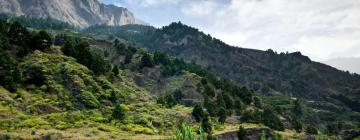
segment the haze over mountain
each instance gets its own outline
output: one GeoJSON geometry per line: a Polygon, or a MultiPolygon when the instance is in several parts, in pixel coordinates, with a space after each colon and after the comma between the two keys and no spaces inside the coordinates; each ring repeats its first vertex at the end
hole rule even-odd
{"type": "Polygon", "coordinates": [[[23,15],[37,17],[47,18],[47,17],[66,22],[79,27],[85,27],[96,24],[115,25],[138,24],[145,24],[144,22],[135,18],[133,14],[125,8],[119,7],[112,5],[106,5],[101,3],[97,0],[0,0],[0,13],[14,14],[17,16],[23,15]]]}
{"type": "Polygon", "coordinates": [[[337,58],[328,60],[324,62],[324,63],[339,69],[341,70],[348,71],[352,73],[355,73],[360,74],[360,58],[358,57],[350,57],[348,58],[337,58]]]}

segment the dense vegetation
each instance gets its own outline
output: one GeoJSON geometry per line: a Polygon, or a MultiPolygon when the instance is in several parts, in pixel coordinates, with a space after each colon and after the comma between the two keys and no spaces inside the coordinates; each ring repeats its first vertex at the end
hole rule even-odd
{"type": "MultiPolygon", "coordinates": [[[[30,137],[26,133],[31,133],[33,138],[38,138],[38,134],[42,134],[41,138],[45,139],[49,137],[57,139],[74,136],[68,132],[74,130],[88,137],[92,137],[108,139],[131,137],[137,134],[156,135],[165,135],[154,139],[163,138],[175,134],[175,139],[200,137],[204,138],[206,133],[209,139],[218,130],[222,130],[229,125],[234,125],[238,128],[238,123],[251,123],[258,127],[268,127],[261,129],[283,131],[287,129],[293,129],[299,132],[305,131],[309,135],[324,131],[330,136],[338,136],[340,130],[356,128],[357,120],[352,120],[354,124],[345,123],[343,127],[333,123],[328,123],[325,127],[321,127],[311,115],[313,112],[308,107],[314,107],[301,100],[296,100],[282,96],[266,97],[258,93],[247,86],[240,86],[227,79],[219,76],[212,71],[197,65],[197,61],[190,62],[185,59],[174,57],[159,51],[152,52],[139,48],[125,40],[109,37],[112,43],[96,40],[88,36],[70,32],[54,31],[54,33],[49,33],[43,30],[29,30],[17,22],[6,22],[0,21],[0,79],[0,129],[6,131],[0,132],[0,138],[13,137],[17,138],[30,137]],[[48,133],[48,130],[61,130],[61,134],[48,133]],[[175,128],[174,132],[170,131],[175,128]]],[[[243,138],[247,135],[247,131],[241,126],[237,136],[243,138]]],[[[182,27],[182,24],[175,24],[176,28],[182,27]]],[[[354,113],[351,119],[356,118],[358,114],[354,113]]],[[[145,30],[149,28],[138,26],[145,30]]],[[[349,117],[347,113],[344,117],[349,117]]],[[[349,118],[344,118],[348,122],[349,118]]]]}

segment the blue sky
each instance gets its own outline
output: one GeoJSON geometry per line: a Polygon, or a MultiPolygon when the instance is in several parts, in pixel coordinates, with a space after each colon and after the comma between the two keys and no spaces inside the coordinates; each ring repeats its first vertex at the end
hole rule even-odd
{"type": "Polygon", "coordinates": [[[119,6],[128,8],[138,18],[156,27],[165,26],[172,22],[180,21],[191,26],[195,27],[220,39],[231,45],[250,48],[265,50],[270,48],[279,52],[290,51],[288,52],[299,51],[317,61],[325,61],[329,59],[340,57],[360,57],[360,13],[360,0],[101,0],[106,4],[113,4],[119,6]]]}

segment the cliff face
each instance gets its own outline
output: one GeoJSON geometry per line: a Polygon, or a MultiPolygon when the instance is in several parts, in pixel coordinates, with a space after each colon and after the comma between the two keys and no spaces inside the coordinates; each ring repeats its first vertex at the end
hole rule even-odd
{"type": "Polygon", "coordinates": [[[39,17],[43,17],[44,18],[48,17],[62,21],[67,22],[76,26],[82,27],[86,27],[97,24],[114,25],[139,24],[145,24],[145,23],[135,18],[133,14],[125,8],[119,7],[112,5],[105,5],[101,3],[97,0],[0,0],[0,13],[5,13],[14,14],[18,16],[23,15],[39,17]]]}

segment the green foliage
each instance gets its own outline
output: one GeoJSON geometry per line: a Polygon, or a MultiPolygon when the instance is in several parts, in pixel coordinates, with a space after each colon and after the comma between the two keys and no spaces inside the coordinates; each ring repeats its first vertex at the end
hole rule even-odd
{"type": "Polygon", "coordinates": [[[119,68],[115,65],[114,64],[112,71],[115,76],[118,76],[119,74],[119,68]]]}
{"type": "Polygon", "coordinates": [[[87,91],[83,91],[79,94],[81,94],[80,97],[81,101],[84,105],[85,107],[90,108],[98,108],[100,105],[99,101],[97,99],[91,92],[87,91]]]}
{"type": "Polygon", "coordinates": [[[193,108],[192,114],[197,122],[201,122],[205,116],[205,113],[202,106],[198,104],[193,108]]]}
{"type": "Polygon", "coordinates": [[[50,18],[39,18],[31,16],[14,16],[7,14],[0,14],[0,20],[4,20],[12,22],[17,22],[22,24],[23,26],[38,29],[47,29],[60,30],[71,29],[75,30],[76,28],[73,26],[65,22],[64,22],[50,18]]]}
{"type": "Polygon", "coordinates": [[[142,69],[142,68],[146,67],[150,67],[150,68],[154,66],[155,65],[154,62],[153,58],[147,53],[146,53],[142,56],[139,67],[142,69]]]}
{"type": "Polygon", "coordinates": [[[201,126],[206,133],[211,134],[212,132],[212,125],[210,121],[210,117],[208,113],[206,112],[205,112],[202,118],[201,125],[201,126]]]}
{"type": "Polygon", "coordinates": [[[112,116],[114,119],[121,120],[125,119],[126,115],[126,110],[127,112],[126,106],[122,104],[117,104],[114,109],[112,113],[112,116]]]}
{"type": "Polygon", "coordinates": [[[269,108],[266,108],[262,114],[262,123],[267,126],[271,128],[272,129],[280,131],[283,131],[284,130],[284,126],[282,122],[278,117],[278,116],[275,115],[273,110],[269,108]]]}
{"type": "Polygon", "coordinates": [[[257,96],[256,96],[252,99],[254,99],[254,105],[259,108],[262,108],[262,104],[261,99],[257,96]]]}
{"type": "Polygon", "coordinates": [[[167,95],[158,97],[157,102],[159,104],[166,106],[167,108],[171,108],[175,106],[177,103],[177,101],[175,97],[173,96],[175,95],[169,94],[167,95]]]}
{"type": "Polygon", "coordinates": [[[338,135],[340,131],[341,127],[339,127],[339,124],[335,123],[330,123],[332,124],[327,124],[326,127],[326,133],[329,135],[338,135]]]}
{"type": "Polygon", "coordinates": [[[260,123],[261,121],[261,115],[262,113],[260,111],[256,109],[257,110],[248,110],[244,111],[244,112],[241,117],[241,121],[244,122],[256,123],[260,123]]]}
{"type": "Polygon", "coordinates": [[[184,96],[180,89],[178,89],[174,91],[173,94],[174,97],[177,103],[181,102],[180,101],[184,96]]]}
{"type": "Polygon", "coordinates": [[[175,138],[173,139],[178,140],[196,140],[197,138],[196,134],[190,126],[185,123],[181,123],[177,128],[175,131],[175,138]]]}
{"type": "Polygon", "coordinates": [[[222,124],[224,124],[226,120],[227,114],[227,112],[225,108],[221,107],[218,113],[219,118],[218,121],[222,124]]]}
{"type": "Polygon", "coordinates": [[[35,50],[38,50],[43,51],[47,49],[51,46],[53,42],[52,43],[52,38],[47,32],[43,30],[38,33],[36,33],[33,37],[32,35],[31,42],[31,48],[35,50]]]}
{"type": "Polygon", "coordinates": [[[172,107],[176,105],[177,103],[175,97],[172,95],[168,95],[164,97],[166,98],[165,99],[167,107],[171,108],[172,107]]]}
{"type": "Polygon", "coordinates": [[[19,45],[22,46],[26,45],[26,44],[30,38],[29,37],[29,31],[18,22],[15,22],[11,24],[8,32],[7,35],[11,44],[19,45]]]}
{"type": "Polygon", "coordinates": [[[245,140],[245,138],[247,134],[247,133],[246,129],[242,126],[240,126],[238,131],[237,134],[239,140],[245,140]]]}
{"type": "Polygon", "coordinates": [[[292,110],[293,114],[298,118],[302,118],[304,114],[304,107],[301,102],[301,101],[297,99],[298,100],[296,100],[293,102],[294,106],[292,110]]]}
{"type": "Polygon", "coordinates": [[[266,135],[264,129],[261,134],[261,138],[259,139],[263,140],[267,140],[266,135]]]}
{"type": "Polygon", "coordinates": [[[90,50],[88,42],[83,41],[79,43],[76,43],[73,38],[72,40],[71,38],[67,40],[63,48],[62,49],[63,53],[66,55],[76,58],[78,62],[86,66],[90,69],[96,74],[98,75],[100,74],[104,74],[110,71],[111,70],[111,66],[109,62],[105,61],[101,56],[95,53],[90,50]]]}
{"type": "Polygon", "coordinates": [[[305,130],[306,134],[314,135],[318,134],[318,132],[317,128],[313,125],[308,125],[310,126],[307,126],[305,130]]]}
{"type": "Polygon", "coordinates": [[[296,132],[298,133],[302,132],[302,128],[303,130],[302,124],[299,119],[294,118],[291,123],[292,123],[292,125],[296,132]]]}

